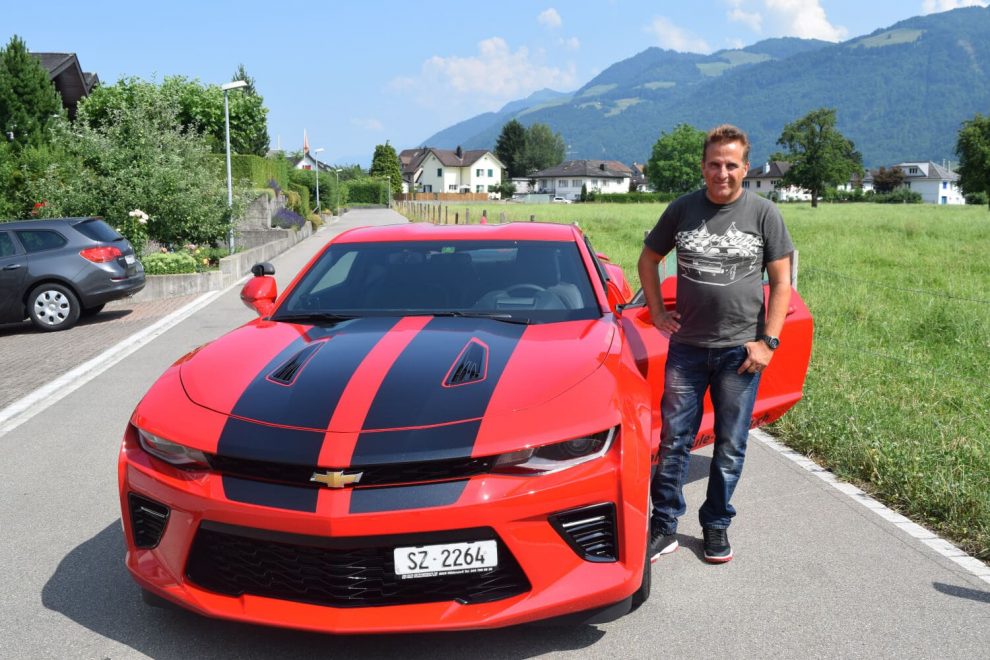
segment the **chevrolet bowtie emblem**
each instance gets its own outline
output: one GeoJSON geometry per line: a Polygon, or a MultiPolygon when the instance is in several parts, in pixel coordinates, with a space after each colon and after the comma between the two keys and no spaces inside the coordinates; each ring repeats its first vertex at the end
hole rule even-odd
{"type": "Polygon", "coordinates": [[[324,473],[314,472],[310,481],[320,483],[328,487],[337,489],[358,483],[364,473],[358,472],[359,473],[346,474],[342,471],[328,471],[324,473]]]}

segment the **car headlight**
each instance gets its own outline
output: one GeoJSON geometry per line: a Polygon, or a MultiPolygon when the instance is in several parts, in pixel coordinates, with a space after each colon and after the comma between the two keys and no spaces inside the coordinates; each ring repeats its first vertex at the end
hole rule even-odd
{"type": "Polygon", "coordinates": [[[567,441],[498,455],[491,472],[502,474],[521,475],[542,475],[570,468],[596,459],[605,455],[611,446],[617,432],[618,426],[605,431],[567,441]]]}
{"type": "Polygon", "coordinates": [[[172,465],[183,469],[198,470],[209,469],[208,458],[204,452],[184,446],[148,432],[140,428],[136,428],[138,434],[140,446],[148,453],[172,465]]]}

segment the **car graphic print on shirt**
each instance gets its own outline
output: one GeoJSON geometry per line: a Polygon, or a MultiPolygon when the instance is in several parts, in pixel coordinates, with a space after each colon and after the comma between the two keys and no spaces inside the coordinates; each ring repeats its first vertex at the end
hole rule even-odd
{"type": "Polygon", "coordinates": [[[684,277],[690,280],[704,284],[719,286],[726,286],[732,284],[762,265],[762,251],[763,241],[761,237],[739,231],[734,222],[723,235],[709,233],[707,226],[703,225],[698,229],[677,233],[675,237],[678,263],[684,277]]]}

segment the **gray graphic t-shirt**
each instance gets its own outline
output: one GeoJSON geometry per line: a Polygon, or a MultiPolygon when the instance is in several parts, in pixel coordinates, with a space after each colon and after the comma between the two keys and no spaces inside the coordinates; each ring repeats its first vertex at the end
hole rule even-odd
{"type": "Polygon", "coordinates": [[[681,315],[681,329],[670,338],[675,341],[699,347],[720,348],[740,345],[762,335],[765,318],[763,275],[765,264],[787,256],[794,248],[777,207],[764,198],[746,191],[734,202],[724,205],[713,204],[702,189],[679,198],[669,205],[645,240],[645,245],[662,256],[677,248],[677,310],[681,315]]]}

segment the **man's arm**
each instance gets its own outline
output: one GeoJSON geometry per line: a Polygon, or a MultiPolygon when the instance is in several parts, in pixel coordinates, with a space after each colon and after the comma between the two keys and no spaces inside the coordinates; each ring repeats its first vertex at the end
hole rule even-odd
{"type": "MultiPolygon", "coordinates": [[[[791,293],[790,255],[768,263],[767,268],[769,283],[769,292],[768,307],[764,331],[767,335],[779,337],[786,319],[791,293]]],[[[761,340],[745,343],[749,355],[739,368],[738,373],[742,373],[746,371],[759,372],[766,368],[773,356],[773,351],[761,340]]]]}
{"type": "Polygon", "coordinates": [[[675,311],[668,312],[664,306],[660,287],[659,266],[663,256],[644,245],[637,266],[641,284],[653,324],[661,331],[669,334],[677,331],[680,327],[679,320],[681,315],[675,311]]]}

